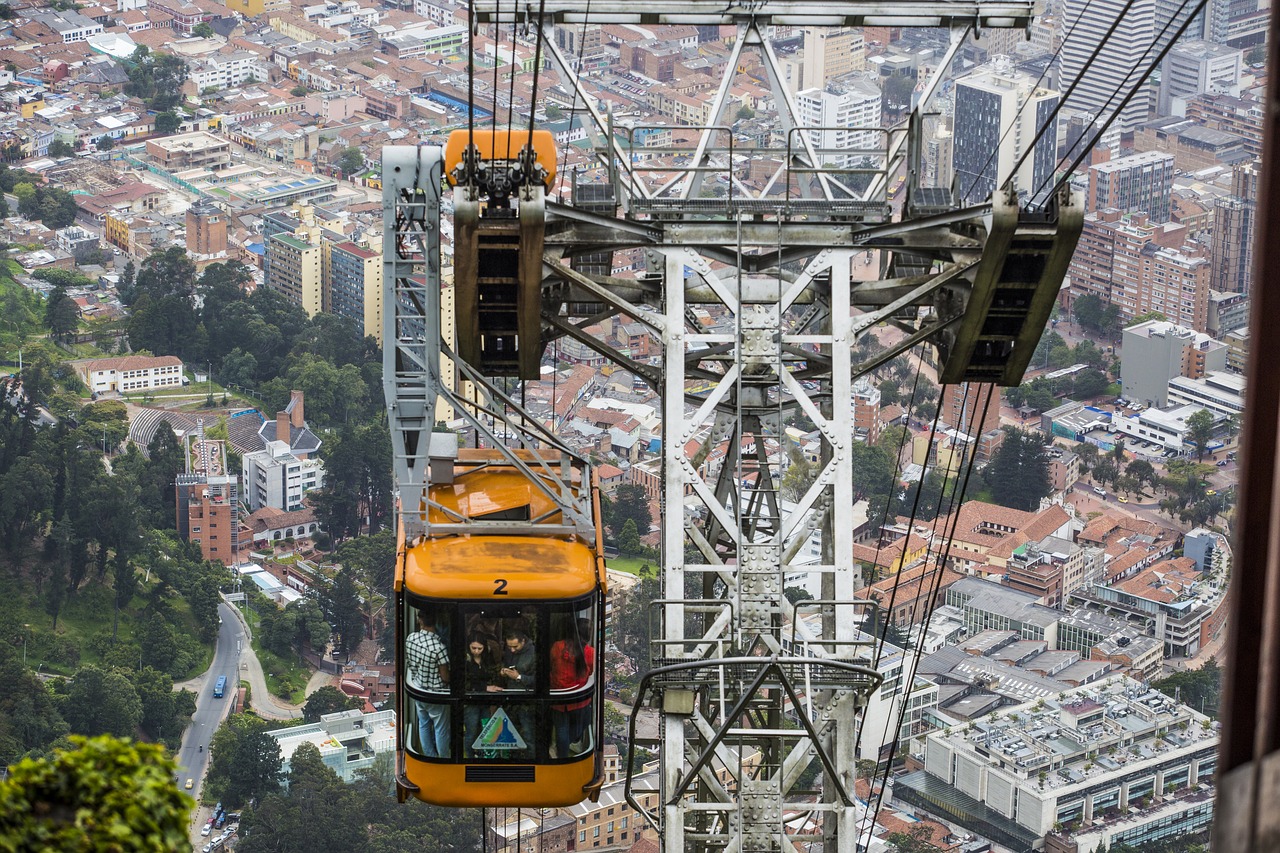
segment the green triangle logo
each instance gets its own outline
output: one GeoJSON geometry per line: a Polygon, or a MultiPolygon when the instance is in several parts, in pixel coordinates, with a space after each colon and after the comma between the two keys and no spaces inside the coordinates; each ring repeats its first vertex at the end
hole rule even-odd
{"type": "Polygon", "coordinates": [[[473,750],[523,750],[528,746],[510,718],[503,709],[499,708],[489,718],[485,723],[480,733],[472,745],[473,750]]]}

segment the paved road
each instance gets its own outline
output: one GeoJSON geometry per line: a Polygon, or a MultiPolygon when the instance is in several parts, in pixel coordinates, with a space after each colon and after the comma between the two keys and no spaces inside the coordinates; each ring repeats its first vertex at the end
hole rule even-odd
{"type": "MultiPolygon", "coordinates": [[[[264,673],[259,660],[253,652],[250,645],[250,632],[241,611],[224,602],[220,607],[220,612],[226,609],[229,619],[224,616],[224,627],[227,622],[235,623],[242,635],[246,653],[241,657],[238,678],[249,681],[250,689],[250,704],[257,715],[268,719],[281,720],[295,719],[302,717],[301,706],[282,702],[272,695],[267,687],[264,673]]],[[[305,692],[309,695],[315,688],[317,680],[313,677],[305,692]]],[[[320,683],[328,683],[328,678],[323,678],[320,683]]]]}
{"type": "Polygon", "coordinates": [[[197,796],[209,759],[209,748],[214,732],[230,710],[236,683],[237,662],[241,656],[241,649],[248,647],[248,639],[231,606],[223,602],[218,607],[221,622],[212,665],[204,675],[176,687],[194,690],[197,694],[196,709],[191,725],[185,732],[177,758],[179,765],[179,775],[183,782],[188,778],[196,780],[196,788],[191,792],[197,796]],[[213,688],[219,675],[227,675],[228,685],[223,698],[213,698],[213,688]]]}

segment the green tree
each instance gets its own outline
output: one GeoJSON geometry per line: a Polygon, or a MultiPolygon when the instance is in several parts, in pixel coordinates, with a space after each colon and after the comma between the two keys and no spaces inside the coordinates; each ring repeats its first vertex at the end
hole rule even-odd
{"type": "Polygon", "coordinates": [[[44,320],[54,338],[58,340],[69,341],[74,335],[79,325],[79,307],[68,295],[64,287],[58,286],[52,291],[46,304],[44,320]]]}
{"type": "Polygon", "coordinates": [[[323,715],[346,710],[359,709],[362,704],[361,700],[346,695],[333,686],[327,685],[319,688],[308,697],[303,709],[303,718],[308,722],[318,722],[323,715]]]}
{"type": "Polygon", "coordinates": [[[940,849],[931,842],[932,836],[932,826],[925,824],[919,824],[904,832],[893,832],[886,835],[887,849],[893,853],[931,853],[940,849]]]}
{"type": "Polygon", "coordinates": [[[94,143],[99,151],[111,151],[115,146],[115,142],[114,138],[108,135],[103,135],[95,139],[94,143]]]}
{"type": "Polygon", "coordinates": [[[266,734],[268,723],[248,714],[235,714],[215,734],[211,748],[213,755],[206,783],[206,790],[213,796],[219,797],[229,808],[238,809],[251,798],[261,798],[278,791],[283,777],[283,763],[276,740],[266,734]]]}
{"type": "Polygon", "coordinates": [[[199,38],[209,38],[214,35],[214,31],[208,22],[202,21],[192,29],[192,34],[199,38]]]}
{"type": "Polygon", "coordinates": [[[294,97],[303,97],[308,93],[308,89],[304,86],[299,85],[292,88],[290,94],[294,97]]]}
{"type": "Polygon", "coordinates": [[[1164,321],[1168,318],[1161,312],[1152,310],[1135,316],[1124,325],[1128,328],[1147,322],[1154,320],[1159,321],[1164,321]]]}
{"type": "Polygon", "coordinates": [[[1038,508],[1040,498],[1048,495],[1052,490],[1048,467],[1048,457],[1038,435],[1007,425],[1004,429],[1005,437],[983,474],[996,502],[1002,505],[1027,511],[1038,508]]]}
{"type": "Polygon", "coordinates": [[[1153,681],[1151,686],[1171,697],[1176,697],[1183,703],[1214,719],[1218,716],[1220,705],[1222,672],[1215,659],[1211,658],[1198,669],[1179,671],[1165,678],[1153,681]]]}
{"type": "Polygon", "coordinates": [[[789,500],[798,501],[808,490],[816,478],[818,473],[817,466],[805,457],[801,448],[791,444],[788,448],[788,466],[782,480],[781,485],[783,496],[789,500]]]}
{"type": "Polygon", "coordinates": [[[633,521],[636,534],[641,537],[649,533],[652,523],[651,513],[648,499],[643,488],[637,484],[628,483],[617,486],[611,500],[608,501],[608,525],[615,538],[620,536],[628,520],[633,521]]]}
{"type": "Polygon", "coordinates": [[[637,531],[634,519],[627,518],[621,531],[617,537],[617,546],[621,554],[628,557],[637,555],[642,552],[643,546],[637,531]]]}
{"type": "Polygon", "coordinates": [[[175,786],[176,765],[161,746],[123,741],[108,737],[72,737],[70,749],[58,750],[48,759],[25,759],[12,767],[7,778],[0,781],[0,849],[15,851],[117,851],[124,853],[180,849],[188,844],[188,820],[193,801],[175,786]]]}
{"type": "Polygon", "coordinates": [[[156,133],[163,134],[168,134],[176,132],[180,128],[182,120],[180,116],[171,110],[167,110],[156,115],[154,124],[156,133]]]}
{"type": "Polygon", "coordinates": [[[188,77],[188,70],[184,61],[175,55],[166,53],[154,53],[145,45],[139,45],[135,50],[128,71],[129,80],[123,88],[126,94],[143,99],[149,109],[159,113],[171,110],[182,102],[182,85],[188,77]]]}
{"type": "Polygon", "coordinates": [[[67,684],[66,693],[62,698],[62,714],[74,733],[90,735],[109,734],[119,737],[131,737],[135,735],[143,714],[142,706],[136,690],[126,677],[117,672],[90,665],[80,668],[67,684]]]}
{"type": "Polygon", "coordinates": [[[364,167],[365,161],[363,153],[359,147],[355,146],[351,146],[343,150],[339,157],[338,164],[344,175],[349,176],[358,172],[364,167]]]}
{"type": "Polygon", "coordinates": [[[56,158],[74,156],[75,152],[75,148],[69,144],[60,140],[56,140],[49,145],[47,150],[48,156],[56,158]]]}
{"type": "Polygon", "coordinates": [[[1207,409],[1200,409],[1189,416],[1186,420],[1188,439],[1197,447],[1197,460],[1202,460],[1207,451],[1209,442],[1212,440],[1214,428],[1213,416],[1207,409]]]}
{"type": "MultiPolygon", "coordinates": [[[[321,587],[321,606],[326,618],[333,629],[337,642],[347,655],[352,655],[364,637],[364,623],[360,597],[357,590],[353,571],[345,569],[339,571],[332,582],[321,587]]],[[[322,646],[316,651],[323,652],[322,646]]]]}

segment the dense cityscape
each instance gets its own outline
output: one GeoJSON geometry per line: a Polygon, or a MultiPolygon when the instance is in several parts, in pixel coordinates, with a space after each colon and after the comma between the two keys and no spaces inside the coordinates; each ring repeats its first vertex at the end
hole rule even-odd
{"type": "MultiPolygon", "coordinates": [[[[84,791],[86,804],[149,797],[154,849],[265,850],[661,850],[654,821],[623,798],[624,780],[657,776],[658,710],[631,706],[654,657],[651,603],[661,598],[663,402],[638,367],[660,365],[661,341],[637,318],[612,317],[585,330],[638,365],[630,372],[570,335],[546,347],[541,380],[520,383],[522,407],[595,465],[603,495],[610,590],[603,741],[606,782],[598,801],[557,809],[462,811],[396,801],[395,490],[383,384],[384,299],[383,147],[440,143],[470,122],[533,123],[554,135],[560,160],[551,200],[582,202],[613,179],[598,157],[590,110],[609,119],[615,145],[655,187],[687,163],[727,74],[732,167],[702,182],[707,199],[767,185],[787,141],[769,82],[726,25],[547,24],[549,61],[528,27],[472,23],[466,3],[437,0],[349,0],[309,6],[277,0],[126,0],[106,5],[13,0],[0,6],[0,589],[0,848],[64,849],[109,827],[48,828],[31,804],[76,768],[133,767],[128,787],[84,791]]],[[[904,335],[883,323],[863,332],[854,350],[875,368],[853,383],[855,546],[863,597],[881,605],[879,685],[863,708],[853,781],[869,851],[1205,851],[1213,818],[1221,666],[1228,607],[1263,124],[1267,3],[1213,0],[1194,18],[1164,0],[1050,0],[1026,31],[990,29],[963,44],[923,118],[918,183],[981,204],[1007,179],[1024,198],[1037,198],[1072,161],[1085,223],[1058,300],[1023,382],[982,403],[990,385],[945,385],[929,346],[882,358],[904,335]],[[1145,84],[1136,75],[1179,29],[1186,29],[1145,84]]],[[[772,27],[767,36],[802,124],[825,169],[855,174],[911,112],[948,47],[945,29],[772,27]]],[[[821,469],[819,427],[796,411],[761,451],[785,501],[799,504],[821,469]]],[[[443,339],[453,340],[454,233],[448,206],[441,224],[443,339]]],[[[603,270],[615,280],[643,280],[645,251],[618,250],[603,270]]],[[[708,332],[733,332],[732,316],[692,305],[687,320],[708,332]]],[[[785,587],[792,603],[824,597],[814,575],[797,574],[785,587]]],[[[807,527],[793,544],[802,561],[821,562],[821,531],[807,527]]],[[[712,439],[698,471],[710,480],[733,454],[712,439]]],[[[478,445],[459,412],[440,406],[438,426],[478,445]]],[[[860,281],[881,275],[879,249],[851,268],[860,281]]],[[[905,177],[885,175],[886,203],[902,209],[905,177]]]]}

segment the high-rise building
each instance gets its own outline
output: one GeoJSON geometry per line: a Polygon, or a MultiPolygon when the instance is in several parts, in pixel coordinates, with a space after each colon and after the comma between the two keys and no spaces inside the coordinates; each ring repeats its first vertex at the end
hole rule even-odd
{"type": "Polygon", "coordinates": [[[1202,247],[1186,242],[1187,228],[1173,223],[1153,224],[1145,214],[1126,215],[1117,210],[1108,209],[1086,215],[1081,237],[1069,269],[1072,292],[1076,295],[1091,293],[1116,306],[1123,321],[1153,311],[1163,314],[1170,321],[1202,332],[1207,327],[1210,274],[1210,260],[1202,247]]]}
{"type": "Polygon", "coordinates": [[[1246,294],[1251,291],[1259,169],[1258,160],[1251,163],[1237,166],[1233,169],[1232,196],[1216,200],[1212,242],[1211,286],[1213,290],[1246,294]]]}
{"type": "Polygon", "coordinates": [[[1186,40],[1174,45],[1162,63],[1158,108],[1160,115],[1186,115],[1186,100],[1199,94],[1217,94],[1238,95],[1243,67],[1243,51],[1202,40],[1186,40]]]}
{"type": "Polygon", "coordinates": [[[227,248],[227,214],[208,201],[200,200],[189,207],[186,213],[186,245],[188,252],[198,256],[225,255],[227,248]]]}
{"type": "Polygon", "coordinates": [[[291,234],[277,233],[267,240],[266,256],[269,260],[265,281],[265,286],[282,294],[293,303],[302,307],[310,318],[325,309],[322,269],[322,248],[320,244],[307,241],[291,234]]]}
{"type": "Polygon", "coordinates": [[[1168,393],[1169,382],[1176,377],[1195,379],[1203,378],[1208,372],[1221,371],[1227,366],[1228,347],[1204,334],[1166,321],[1152,320],[1124,329],[1121,356],[1122,393],[1128,399],[1140,402],[1150,401],[1153,405],[1163,408],[1169,404],[1168,393]]]}
{"type": "Polygon", "coordinates": [[[1169,222],[1175,158],[1167,153],[1151,151],[1127,156],[1093,165],[1089,169],[1089,184],[1086,212],[1111,208],[1126,213],[1145,212],[1153,223],[1169,222]]]}
{"type": "Polygon", "coordinates": [[[328,279],[327,286],[329,292],[328,303],[332,312],[355,320],[360,324],[365,336],[372,336],[382,345],[382,295],[383,279],[381,254],[347,241],[329,245],[328,279]]]}
{"type": "MultiPolygon", "coordinates": [[[[1079,84],[1070,97],[1072,108],[1087,111],[1104,120],[1116,111],[1124,97],[1134,86],[1141,75],[1142,63],[1151,61],[1156,51],[1148,51],[1155,38],[1156,0],[1064,0],[1065,31],[1073,35],[1062,44],[1062,72],[1059,84],[1064,91],[1079,78],[1079,84]],[[1103,46],[1088,69],[1084,67],[1099,44],[1103,46]],[[1121,15],[1124,21],[1107,37],[1108,30],[1121,15]]],[[[1138,93],[1122,111],[1114,126],[1121,132],[1130,132],[1149,117],[1149,91],[1143,90],[1138,93]]]]}
{"type": "Polygon", "coordinates": [[[239,547],[238,478],[227,470],[225,445],[223,441],[204,439],[202,427],[198,432],[185,436],[183,440],[187,469],[175,478],[177,531],[183,540],[199,543],[203,559],[217,561],[229,566],[236,562],[239,547]]]}
{"type": "Polygon", "coordinates": [[[1035,78],[1016,70],[1010,58],[1002,56],[956,81],[955,90],[953,153],[954,173],[959,184],[962,201],[975,202],[985,201],[1001,185],[1012,176],[1017,192],[1031,194],[1050,182],[1056,162],[1057,121],[1051,115],[1059,99],[1058,92],[1037,86],[1035,78]],[[1028,146],[1035,146],[1016,174],[1012,174],[1016,163],[1028,151],[1028,146]]]}
{"type": "Polygon", "coordinates": [[[836,29],[812,27],[804,29],[803,61],[801,67],[802,79],[796,82],[797,88],[810,89],[822,89],[829,82],[848,74],[863,71],[865,67],[865,47],[862,28],[850,27],[836,29]]]}
{"type": "Polygon", "coordinates": [[[861,377],[852,387],[852,404],[854,432],[856,437],[870,444],[877,442],[883,426],[880,414],[881,394],[877,387],[866,377],[861,377]]]}
{"type": "Polygon", "coordinates": [[[939,404],[942,408],[938,419],[947,426],[976,438],[998,428],[1000,424],[1000,390],[989,383],[967,382],[944,387],[939,404]],[[988,391],[992,394],[991,405],[986,405],[988,391]],[[983,411],[986,407],[985,418],[983,411]]]}
{"type": "Polygon", "coordinates": [[[863,128],[875,128],[881,124],[881,92],[875,84],[867,80],[855,80],[820,88],[805,89],[795,97],[801,125],[812,129],[808,131],[811,143],[819,150],[819,158],[823,164],[840,168],[853,168],[862,164],[865,158],[875,158],[875,152],[884,150],[886,143],[883,133],[863,128]]]}

